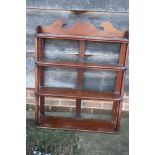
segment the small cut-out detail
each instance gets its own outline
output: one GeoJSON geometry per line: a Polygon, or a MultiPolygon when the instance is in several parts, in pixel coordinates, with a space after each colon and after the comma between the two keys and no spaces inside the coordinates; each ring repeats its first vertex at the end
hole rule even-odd
{"type": "Polygon", "coordinates": [[[103,22],[101,26],[102,30],[98,30],[92,23],[88,22],[85,23],[77,22],[70,27],[66,27],[65,29],[64,25],[67,24],[63,21],[65,20],[58,19],[60,20],[56,20],[55,22],[48,26],[40,26],[39,34],[40,33],[46,33],[60,35],[70,35],[87,36],[103,37],[110,38],[125,38],[127,31],[122,31],[115,28],[113,26],[110,22],[103,22]]]}

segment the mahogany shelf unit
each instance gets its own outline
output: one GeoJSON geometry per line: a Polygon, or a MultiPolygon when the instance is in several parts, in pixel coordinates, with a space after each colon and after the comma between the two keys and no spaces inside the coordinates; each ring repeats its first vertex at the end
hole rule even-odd
{"type": "Polygon", "coordinates": [[[102,25],[103,30],[98,30],[95,26],[90,23],[84,23],[78,22],[68,28],[63,27],[65,23],[64,21],[59,19],[52,24],[48,26],[39,26],[36,28],[35,47],[35,123],[36,127],[56,129],[87,131],[100,132],[115,133],[119,131],[122,111],[122,104],[124,89],[124,83],[128,53],[128,31],[122,31],[117,29],[113,27],[111,23],[105,21],[102,25]],[[102,42],[111,43],[120,43],[119,62],[117,65],[111,64],[101,64],[89,63],[84,61],[86,44],[86,41],[102,42]],[[45,39],[58,39],[75,40],[79,41],[79,52],[78,56],[80,60],[76,62],[60,61],[45,59],[44,55],[45,51],[45,39]],[[85,69],[113,71],[117,72],[116,77],[115,91],[109,92],[86,90],[83,89],[83,74],[85,69]],[[45,87],[44,82],[45,75],[44,74],[44,67],[51,67],[72,68],[77,69],[77,89],[69,88],[55,88],[45,87]],[[105,120],[91,119],[81,118],[81,99],[90,100],[97,100],[112,101],[113,105],[112,109],[111,120],[105,120]],[[67,117],[45,116],[45,97],[49,96],[52,97],[65,98],[76,99],[76,113],[74,118],[67,117]]]}

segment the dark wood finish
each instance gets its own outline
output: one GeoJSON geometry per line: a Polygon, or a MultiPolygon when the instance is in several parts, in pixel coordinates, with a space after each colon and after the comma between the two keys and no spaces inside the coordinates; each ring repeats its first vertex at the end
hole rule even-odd
{"type": "Polygon", "coordinates": [[[118,104],[120,104],[116,101],[113,102],[112,110],[112,114],[111,118],[112,116],[112,121],[116,121],[118,113],[118,104]]]}
{"type": "Polygon", "coordinates": [[[64,88],[53,88],[41,87],[37,93],[38,95],[43,96],[59,97],[64,98],[79,99],[96,100],[114,101],[121,101],[123,98],[116,94],[112,92],[108,92],[94,91],[78,89],[64,88]]]}
{"type": "MultiPolygon", "coordinates": [[[[40,117],[44,116],[45,114],[45,100],[44,96],[40,96],[40,117]]],[[[39,54],[39,60],[44,58],[44,42],[43,38],[39,38],[40,43],[39,54]]],[[[43,66],[39,66],[40,72],[40,86],[44,86],[44,67],[43,66]]]]}
{"type": "Polygon", "coordinates": [[[40,119],[40,127],[55,128],[65,129],[70,130],[91,131],[102,132],[116,132],[120,129],[120,125],[122,110],[122,104],[124,89],[124,80],[127,60],[128,54],[128,32],[119,30],[115,28],[108,22],[103,23],[102,26],[103,30],[99,30],[90,23],[82,23],[78,22],[74,24],[70,27],[64,28],[65,21],[61,20],[57,20],[52,24],[48,26],[38,26],[36,30],[36,39],[35,62],[35,90],[36,94],[35,97],[35,123],[38,127],[40,119]],[[113,65],[88,63],[84,62],[85,52],[85,43],[86,41],[113,42],[120,43],[120,53],[119,62],[117,65],[113,65]],[[48,60],[44,59],[44,44],[43,40],[47,38],[52,39],[64,39],[79,40],[79,59],[77,62],[55,61],[48,60]],[[105,70],[110,71],[117,71],[115,91],[113,92],[107,92],[84,90],[83,87],[83,73],[85,69],[105,70]],[[69,68],[76,68],[78,72],[77,77],[77,89],[63,88],[52,88],[44,87],[44,66],[56,67],[69,68]],[[97,120],[84,119],[80,118],[81,108],[81,99],[94,100],[100,100],[113,101],[112,117],[111,121],[97,120]],[[76,99],[76,113],[75,118],[50,117],[46,117],[44,111],[44,100],[45,96],[76,99]],[[40,114],[41,116],[39,120],[39,115],[38,111],[39,101],[40,103],[40,114]]]}
{"type": "MultiPolygon", "coordinates": [[[[118,120],[116,122],[116,130],[119,130],[121,118],[122,112],[122,101],[115,101],[113,104],[112,114],[112,118],[113,122],[114,120],[118,120]]],[[[123,98],[124,90],[124,83],[125,71],[123,72],[118,72],[116,78],[116,82],[115,89],[116,93],[120,94],[123,98]]],[[[127,49],[128,45],[126,43],[122,43],[120,47],[120,51],[119,64],[122,65],[126,66],[127,62],[128,51],[128,47],[127,49]]]]}
{"type": "Polygon", "coordinates": [[[41,60],[36,62],[39,66],[47,66],[60,67],[69,68],[67,67],[74,68],[80,68],[84,69],[84,68],[88,69],[103,70],[115,71],[126,70],[126,66],[120,65],[116,65],[108,64],[110,65],[104,64],[96,64],[92,63],[80,62],[75,62],[59,61],[55,61],[45,60],[41,60]]]}
{"type": "Polygon", "coordinates": [[[36,37],[50,39],[62,39],[77,40],[86,40],[90,41],[105,42],[120,43],[128,43],[128,39],[126,38],[114,38],[98,37],[85,36],[69,35],[63,35],[51,34],[39,33],[41,34],[36,34],[36,37]]]}
{"type": "MultiPolygon", "coordinates": [[[[120,49],[119,66],[120,65],[125,65],[125,60],[126,52],[127,44],[123,43],[122,42],[120,49]]],[[[122,77],[123,73],[122,72],[118,72],[117,74],[116,81],[116,88],[115,88],[118,93],[120,93],[122,82],[122,77]]]]}
{"type": "Polygon", "coordinates": [[[81,116],[81,101],[83,100],[80,99],[76,99],[76,107],[75,116],[76,118],[80,118],[81,116]]]}
{"type": "MultiPolygon", "coordinates": [[[[39,118],[38,109],[39,97],[36,93],[35,96],[35,108],[34,106],[35,112],[35,125],[38,126],[39,124],[39,118]]],[[[39,66],[35,65],[35,92],[38,92],[39,88],[39,66]]],[[[38,61],[39,55],[38,56],[38,52],[39,46],[38,48],[39,44],[38,46],[39,42],[37,37],[35,40],[36,44],[35,45],[35,60],[38,61]]]]}
{"type": "Polygon", "coordinates": [[[40,127],[57,129],[74,130],[86,131],[103,132],[111,132],[109,133],[115,132],[115,123],[111,121],[99,120],[94,120],[96,119],[90,120],[91,119],[86,119],[78,118],[80,119],[74,118],[62,117],[48,116],[41,118],[41,125],[40,127]]]}
{"type": "MultiPolygon", "coordinates": [[[[85,46],[85,41],[81,41],[80,39],[79,44],[79,62],[82,63],[84,62],[85,46]]],[[[78,89],[82,89],[83,83],[83,70],[81,67],[79,70],[78,68],[77,83],[77,87],[78,89]]],[[[77,98],[79,99],[76,99],[76,112],[75,116],[76,118],[80,118],[81,112],[81,98],[77,98]]]]}
{"type": "Polygon", "coordinates": [[[61,20],[56,20],[55,22],[50,25],[46,26],[41,26],[41,32],[45,34],[55,35],[59,35],[63,36],[63,35],[80,36],[98,37],[111,38],[125,38],[127,34],[127,32],[123,31],[121,31],[113,27],[111,23],[107,22],[105,22],[100,26],[105,30],[100,30],[96,29],[96,28],[93,24],[89,23],[90,22],[84,23],[78,22],[74,24],[70,27],[68,28],[64,28],[65,23],[64,21],[60,19],[61,20]]]}
{"type": "MultiPolygon", "coordinates": [[[[118,108],[118,112],[116,124],[116,131],[118,131],[120,127],[122,112],[122,101],[119,101],[118,108]]],[[[125,71],[122,73],[121,86],[120,90],[120,94],[123,98],[124,92],[124,84],[125,76],[126,72],[125,71]]],[[[126,45],[125,56],[124,55],[124,60],[121,61],[124,61],[124,65],[127,65],[128,57],[128,51],[129,53],[128,45],[126,45]]]]}

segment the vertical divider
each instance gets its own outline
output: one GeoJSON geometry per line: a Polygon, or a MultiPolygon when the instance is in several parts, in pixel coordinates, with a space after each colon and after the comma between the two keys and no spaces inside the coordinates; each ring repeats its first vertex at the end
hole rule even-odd
{"type": "MultiPolygon", "coordinates": [[[[46,116],[45,115],[45,97],[44,96],[40,96],[40,117],[46,116]]],[[[43,59],[44,57],[44,40],[45,39],[41,38],[40,43],[39,58],[39,59],[43,59]]],[[[44,86],[44,67],[42,66],[40,66],[40,86],[44,86]]]]}
{"type": "MultiPolygon", "coordinates": [[[[37,93],[39,89],[39,68],[37,64],[35,62],[35,109],[34,107],[35,111],[35,125],[38,126],[39,124],[39,117],[38,108],[39,104],[38,106],[39,101],[39,97],[37,93]]],[[[35,61],[38,61],[39,57],[38,51],[39,45],[39,39],[37,38],[35,38],[35,61]]]]}
{"type": "MultiPolygon", "coordinates": [[[[85,41],[84,40],[80,40],[79,43],[79,60],[80,62],[84,62],[85,47],[85,41]]],[[[83,83],[83,69],[78,69],[77,82],[77,87],[78,89],[82,89],[83,83]]],[[[76,99],[76,113],[75,117],[78,118],[82,117],[81,116],[81,99],[76,99]]]]}

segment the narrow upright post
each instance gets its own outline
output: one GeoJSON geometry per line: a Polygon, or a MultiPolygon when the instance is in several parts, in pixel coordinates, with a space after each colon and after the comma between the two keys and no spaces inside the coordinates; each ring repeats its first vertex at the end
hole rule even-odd
{"type": "MultiPolygon", "coordinates": [[[[37,64],[35,62],[35,125],[38,126],[39,124],[39,118],[38,109],[39,97],[37,93],[39,89],[39,68],[37,64]]],[[[35,40],[35,61],[38,61],[39,56],[38,53],[38,44],[39,40],[37,37],[35,40]]]]}
{"type": "MultiPolygon", "coordinates": [[[[116,127],[116,131],[118,131],[120,127],[121,122],[122,110],[122,101],[120,101],[118,108],[118,113],[116,127]]],[[[124,92],[124,83],[125,79],[126,71],[123,71],[122,76],[122,81],[120,90],[120,94],[123,98],[124,92]]],[[[128,52],[129,48],[128,50],[128,44],[126,44],[125,56],[124,61],[124,65],[126,66],[127,65],[128,57],[128,52]]]]}
{"type": "MultiPolygon", "coordinates": [[[[116,121],[116,131],[118,131],[120,126],[121,117],[122,113],[122,101],[116,101],[113,103],[112,114],[112,121],[116,121]]],[[[117,71],[116,82],[115,89],[116,93],[120,94],[121,96],[122,97],[123,97],[124,91],[124,85],[125,71],[119,71],[118,73],[117,71]]],[[[119,57],[119,65],[121,65],[126,66],[127,60],[128,51],[127,47],[128,47],[127,43],[121,43],[119,57]]]]}
{"type": "MultiPolygon", "coordinates": [[[[85,41],[79,41],[79,60],[80,62],[84,62],[84,58],[85,46],[85,41]]],[[[83,84],[83,69],[78,69],[77,84],[77,88],[80,89],[82,88],[83,84]]],[[[80,117],[81,113],[81,99],[76,99],[76,118],[80,118],[81,116],[80,117]]]]}
{"type": "MultiPolygon", "coordinates": [[[[45,115],[45,97],[44,96],[40,96],[40,117],[46,116],[45,115]]],[[[40,39],[39,46],[39,59],[43,59],[44,57],[44,39],[42,39],[44,38],[40,39]]],[[[40,66],[40,86],[44,86],[44,67],[42,66],[40,66]]]]}

